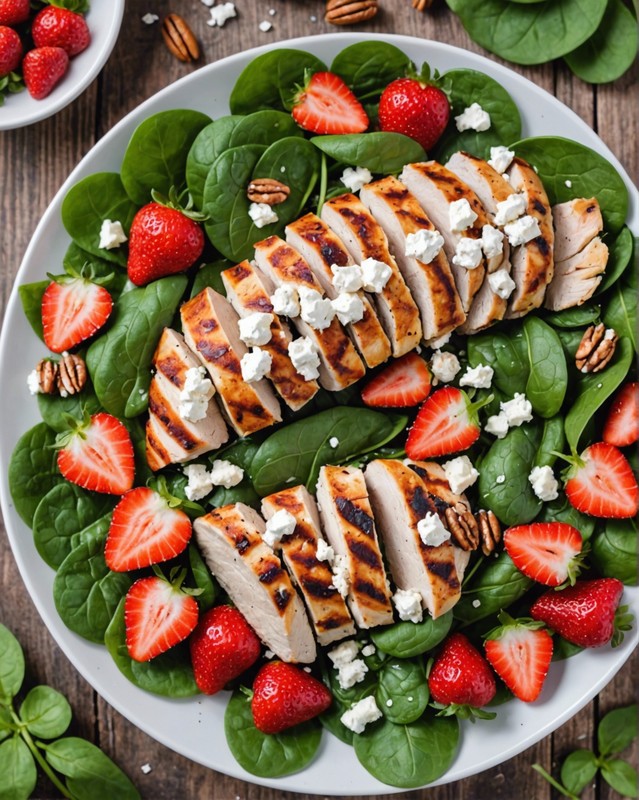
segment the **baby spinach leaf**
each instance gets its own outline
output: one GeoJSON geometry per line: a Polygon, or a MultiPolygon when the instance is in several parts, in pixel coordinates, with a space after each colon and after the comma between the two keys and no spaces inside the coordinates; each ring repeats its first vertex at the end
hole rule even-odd
{"type": "Polygon", "coordinates": [[[562,451],[565,442],[563,417],[555,416],[545,420],[540,445],[534,460],[533,466],[553,466],[557,458],[554,453],[562,451]]]}
{"type": "Polygon", "coordinates": [[[607,327],[613,328],[620,337],[625,337],[637,353],[637,336],[636,332],[637,320],[637,292],[635,288],[618,283],[611,290],[610,297],[603,313],[603,321],[607,327]]]}
{"type": "Polygon", "coordinates": [[[595,536],[592,543],[592,560],[601,574],[607,577],[614,577],[629,585],[636,585],[638,580],[637,545],[637,530],[636,523],[632,520],[608,520],[603,531],[595,536]]]}
{"type": "Polygon", "coordinates": [[[386,42],[378,41],[366,41],[356,43],[345,48],[335,57],[331,65],[331,71],[341,77],[358,98],[370,98],[378,95],[395,79],[406,75],[411,63],[410,59],[398,48],[386,42]]]}
{"type": "Polygon", "coordinates": [[[255,727],[251,710],[250,700],[238,690],[231,696],[224,716],[224,725],[228,746],[236,760],[247,772],[260,777],[274,778],[298,772],[309,764],[315,756],[321,742],[322,728],[315,719],[274,735],[264,734],[255,727]]]}
{"type": "Polygon", "coordinates": [[[188,558],[195,587],[201,590],[200,594],[196,596],[199,608],[203,612],[211,608],[214,604],[217,595],[219,591],[218,585],[203,559],[198,548],[194,544],[190,544],[188,548],[188,558]]]}
{"type": "Polygon", "coordinates": [[[444,717],[427,716],[407,725],[397,725],[387,720],[369,727],[354,739],[355,754],[362,765],[377,779],[388,785],[408,789],[420,787],[435,780],[448,770],[456,754],[459,738],[459,723],[455,717],[444,717]]]}
{"type": "Polygon", "coordinates": [[[0,662],[0,703],[8,705],[18,693],[24,680],[25,668],[24,654],[18,640],[6,626],[0,623],[0,651],[2,655],[0,662]]]}
{"type": "Polygon", "coordinates": [[[632,259],[634,242],[632,233],[628,227],[624,226],[612,242],[608,243],[609,251],[609,255],[607,264],[603,279],[596,291],[595,296],[601,294],[613,286],[625,271],[632,259]]]}
{"type": "Polygon", "coordinates": [[[246,144],[255,144],[268,146],[281,139],[289,137],[304,137],[303,131],[295,122],[290,114],[272,109],[263,109],[243,116],[233,128],[230,135],[228,144],[229,148],[240,146],[246,144]]]}
{"type": "Polygon", "coordinates": [[[29,691],[22,704],[19,712],[20,718],[32,735],[45,739],[52,739],[62,736],[68,728],[72,718],[72,710],[66,698],[53,688],[40,684],[29,691]]]}
{"type": "Polygon", "coordinates": [[[596,774],[598,767],[596,757],[592,751],[584,749],[580,749],[569,754],[564,761],[561,768],[560,776],[562,784],[567,790],[575,795],[580,795],[588,784],[592,781],[596,774]]]}
{"type": "Polygon", "coordinates": [[[467,341],[469,366],[475,367],[481,364],[492,367],[494,371],[493,385],[509,397],[518,392],[525,392],[528,373],[526,344],[521,329],[517,327],[507,332],[497,331],[477,335],[469,337],[467,341]]]}
{"type": "Polygon", "coordinates": [[[218,156],[228,148],[231,134],[234,129],[244,117],[240,115],[228,115],[219,118],[206,126],[197,134],[187,154],[185,177],[188,189],[197,208],[202,208],[204,187],[209,170],[218,156]]]}
{"type": "Polygon", "coordinates": [[[544,318],[544,321],[556,328],[565,329],[582,328],[598,321],[601,313],[600,305],[591,303],[547,314],[544,318]]]}
{"type": "Polygon", "coordinates": [[[63,397],[57,394],[38,394],[37,399],[39,410],[44,422],[58,433],[68,430],[68,425],[64,415],[70,415],[77,419],[81,419],[85,411],[92,415],[101,410],[101,405],[89,381],[88,382],[80,393],[63,397]]]}
{"type": "Polygon", "coordinates": [[[525,393],[536,413],[543,417],[552,417],[560,410],[567,390],[567,370],[566,361],[560,339],[550,326],[537,317],[529,316],[524,320],[523,331],[528,352],[528,360],[530,369],[525,389],[525,393]]]}
{"type": "Polygon", "coordinates": [[[286,137],[271,144],[261,156],[255,167],[253,178],[271,178],[282,180],[289,186],[290,192],[286,200],[275,207],[279,218],[278,229],[283,231],[283,226],[298,216],[313,190],[319,176],[320,166],[320,156],[307,139],[295,137],[286,137]]]}
{"type": "Polygon", "coordinates": [[[450,629],[453,618],[452,610],[435,619],[428,615],[420,623],[413,623],[409,621],[401,621],[389,626],[380,627],[371,631],[371,639],[380,651],[399,658],[407,658],[425,653],[437,646],[446,636],[450,629]]]}
{"type": "Polygon", "coordinates": [[[63,266],[66,274],[79,274],[85,271],[87,279],[100,279],[100,285],[104,286],[113,296],[120,293],[127,281],[127,275],[124,269],[103,257],[84,250],[73,240],[69,245],[63,259],[63,266]]]}
{"type": "Polygon", "coordinates": [[[601,767],[601,774],[604,779],[616,792],[625,797],[631,797],[635,798],[639,796],[637,772],[633,766],[622,759],[612,759],[603,763],[601,767]]]}
{"type": "Polygon", "coordinates": [[[32,755],[28,747],[20,737],[14,736],[0,743],[0,790],[4,799],[11,800],[26,800],[31,796],[37,781],[37,769],[32,755]]]}
{"type": "Polygon", "coordinates": [[[30,325],[38,337],[43,341],[42,306],[42,300],[44,293],[50,282],[49,280],[42,281],[18,285],[18,293],[24,313],[30,325]]]}
{"type": "Polygon", "coordinates": [[[132,289],[121,296],[113,308],[110,329],[88,348],[86,361],[96,394],[105,410],[119,417],[134,417],[147,409],[152,357],[163,328],[170,324],[186,287],[187,279],[184,275],[172,275],[152,282],[145,287],[132,289]]]}
{"type": "Polygon", "coordinates": [[[377,131],[368,133],[316,136],[310,140],[318,149],[342,164],[366,168],[375,173],[395,173],[400,171],[405,164],[418,161],[423,161],[427,156],[420,144],[408,137],[399,133],[377,131]]]}
{"type": "Polygon", "coordinates": [[[197,295],[205,288],[209,287],[226,297],[226,291],[221,276],[221,272],[229,267],[230,262],[224,259],[221,259],[211,263],[202,265],[196,272],[190,294],[191,298],[197,295]]]}
{"type": "Polygon", "coordinates": [[[557,499],[544,504],[540,513],[536,520],[540,522],[564,522],[571,525],[579,530],[584,540],[590,539],[595,529],[596,523],[595,518],[583,514],[573,507],[568,501],[565,495],[562,492],[557,499]]]}
{"type": "Polygon", "coordinates": [[[334,697],[331,705],[328,710],[324,712],[319,716],[319,720],[322,726],[341,741],[352,746],[355,734],[341,722],[341,716],[350,708],[350,704],[344,704],[334,697]]]}
{"type": "Polygon", "coordinates": [[[16,510],[20,517],[30,526],[36,509],[42,498],[55,486],[64,480],[57,467],[57,452],[54,446],[56,437],[55,432],[43,422],[26,431],[18,441],[10,459],[8,474],[9,489],[16,510]]]}
{"type": "Polygon", "coordinates": [[[398,724],[406,724],[414,722],[421,717],[427,706],[429,698],[429,690],[423,665],[419,662],[402,659],[391,659],[385,663],[379,673],[379,682],[376,693],[376,702],[388,721],[398,724]]]}
{"type": "Polygon", "coordinates": [[[598,748],[601,757],[605,758],[608,756],[620,753],[630,746],[637,735],[638,719],[638,709],[636,703],[631,705],[615,709],[609,712],[604,716],[599,724],[597,731],[598,748]]]}
{"type": "Polygon", "coordinates": [[[123,158],[121,169],[121,181],[128,195],[136,205],[141,206],[151,201],[151,189],[167,195],[171,187],[175,187],[179,193],[185,186],[186,157],[198,133],[211,122],[211,118],[200,112],[187,109],[172,109],[154,114],[141,122],[132,134],[123,158]]]}
{"type": "Polygon", "coordinates": [[[584,648],[569,641],[557,634],[553,635],[553,648],[552,661],[562,661],[572,657],[583,651],[584,648]]]}
{"type": "Polygon", "coordinates": [[[523,596],[528,589],[533,585],[533,581],[521,573],[515,566],[507,553],[503,550],[496,559],[488,559],[485,564],[473,577],[469,585],[464,588],[461,598],[453,610],[454,617],[465,625],[473,623],[495,614],[508,607],[523,596]],[[480,605],[472,605],[477,599],[480,605]]]}

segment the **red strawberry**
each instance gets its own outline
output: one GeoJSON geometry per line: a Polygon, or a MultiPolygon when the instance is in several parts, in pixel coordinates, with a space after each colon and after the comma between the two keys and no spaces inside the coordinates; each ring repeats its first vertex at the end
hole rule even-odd
{"type": "Polygon", "coordinates": [[[632,382],[624,385],[615,396],[604,426],[602,438],[604,442],[620,447],[631,445],[639,440],[639,383],[632,382]]]}
{"type": "Polygon", "coordinates": [[[82,15],[66,9],[53,6],[46,6],[36,16],[33,21],[31,32],[36,47],[60,47],[65,50],[70,57],[77,55],[85,49],[90,44],[91,36],[85,19],[82,15]]]}
{"type": "Polygon", "coordinates": [[[414,406],[426,399],[430,392],[431,386],[431,375],[427,365],[416,353],[409,353],[391,363],[366,385],[362,391],[362,400],[367,406],[396,407],[407,407],[414,406]]]}
{"type": "Polygon", "coordinates": [[[611,641],[615,632],[627,629],[622,614],[616,614],[624,588],[622,582],[614,578],[602,578],[579,582],[561,591],[548,591],[534,602],[530,610],[532,618],[543,622],[570,642],[585,647],[600,647],[611,641]]]}
{"type": "Polygon", "coordinates": [[[90,337],[104,325],[110,316],[113,306],[112,298],[106,289],[79,276],[61,276],[54,279],[45,290],[42,300],[42,311],[43,333],[45,343],[52,352],[61,353],[74,347],[90,337]]]}
{"type": "Polygon", "coordinates": [[[254,681],[251,705],[255,725],[261,731],[268,734],[275,734],[311,719],[322,713],[331,705],[332,695],[326,686],[319,680],[294,665],[278,661],[268,663],[261,668],[254,681]]]}
{"type": "Polygon", "coordinates": [[[477,709],[490,703],[496,692],[496,683],[489,665],[482,655],[470,642],[464,634],[454,633],[447,638],[429,673],[428,682],[431,698],[440,705],[450,708],[448,713],[458,713],[462,716],[468,716],[473,713],[470,709],[477,709]]]}
{"type": "Polygon", "coordinates": [[[242,615],[237,609],[227,605],[213,607],[203,615],[189,640],[194,676],[199,689],[206,694],[212,695],[223,689],[228,682],[238,677],[256,662],[261,652],[260,640],[242,615]]]}
{"type": "Polygon", "coordinates": [[[126,492],[114,509],[105,547],[105,559],[108,567],[113,571],[120,572],[138,569],[160,563],[175,557],[185,549],[191,537],[192,531],[191,521],[185,512],[170,505],[171,501],[158,492],[146,487],[138,487],[126,492]]]}
{"type": "Polygon", "coordinates": [[[435,456],[441,456],[467,449],[479,438],[480,430],[476,410],[480,406],[471,403],[465,392],[455,387],[445,387],[436,391],[423,403],[409,432],[406,444],[406,452],[409,458],[419,460],[435,456]]]}
{"type": "Polygon", "coordinates": [[[126,643],[129,654],[133,660],[141,662],[150,660],[173,647],[188,637],[198,623],[198,606],[194,597],[180,587],[187,571],[183,569],[170,583],[159,573],[153,576],[139,579],[130,587],[125,600],[125,617],[126,643]]]}
{"type": "Polygon", "coordinates": [[[539,522],[508,528],[504,534],[504,546],[516,567],[525,575],[535,581],[553,587],[558,586],[568,580],[573,584],[580,567],[578,556],[581,552],[583,541],[580,532],[570,524],[559,522],[539,522]]]}
{"type": "Polygon", "coordinates": [[[14,26],[26,21],[30,13],[30,5],[29,0],[0,0],[0,25],[14,26]]]}
{"type": "Polygon", "coordinates": [[[0,78],[4,77],[15,70],[19,66],[22,56],[23,49],[19,35],[11,28],[0,25],[0,78]]]}
{"type": "Polygon", "coordinates": [[[537,699],[544,683],[552,657],[553,649],[552,637],[547,631],[542,629],[542,623],[526,620],[514,620],[503,611],[498,617],[503,624],[488,634],[485,644],[486,657],[502,680],[515,696],[525,702],[531,702],[537,699]]]}
{"type": "Polygon", "coordinates": [[[340,77],[330,72],[318,72],[313,74],[302,89],[295,95],[292,113],[293,119],[302,128],[317,134],[344,134],[365,132],[368,127],[369,120],[365,110],[353,93],[340,77]]]}
{"type": "Polygon", "coordinates": [[[104,412],[100,412],[78,423],[75,428],[68,432],[60,435],[58,443],[63,447],[58,451],[57,463],[61,473],[67,480],[91,491],[117,495],[125,493],[132,488],[134,479],[134,451],[128,431],[116,417],[104,412]]]}
{"type": "Polygon", "coordinates": [[[43,47],[33,49],[26,53],[22,62],[23,76],[26,87],[33,98],[39,100],[48,96],[67,71],[70,58],[64,49],[57,47],[43,47]]]}
{"type": "Polygon", "coordinates": [[[450,106],[446,94],[439,88],[420,78],[399,78],[390,83],[382,93],[379,106],[379,119],[381,130],[401,133],[414,139],[426,150],[431,149],[440,138],[448,122],[450,115],[450,106]]]}
{"type": "Polygon", "coordinates": [[[589,515],[604,518],[627,518],[636,516],[639,509],[639,488],[629,463],[621,451],[611,444],[600,442],[592,445],[584,450],[578,458],[570,459],[573,465],[570,471],[570,476],[565,485],[565,492],[570,503],[578,510],[589,515]]]}

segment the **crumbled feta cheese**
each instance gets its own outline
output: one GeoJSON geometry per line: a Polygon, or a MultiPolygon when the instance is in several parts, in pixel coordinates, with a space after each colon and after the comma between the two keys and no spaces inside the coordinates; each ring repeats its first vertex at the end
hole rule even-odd
{"type": "Polygon", "coordinates": [[[501,226],[513,221],[525,213],[527,207],[527,203],[525,195],[521,194],[510,194],[507,198],[496,205],[496,211],[494,221],[496,225],[501,226]]]}
{"type": "Polygon", "coordinates": [[[299,316],[300,310],[299,296],[296,288],[294,284],[284,283],[276,289],[270,300],[275,314],[292,318],[299,316]]]}
{"type": "Polygon", "coordinates": [[[265,658],[269,660],[273,659],[275,657],[275,653],[269,649],[266,649],[264,653],[264,658],[265,658]]]}
{"type": "Polygon", "coordinates": [[[291,342],[288,347],[288,353],[294,367],[299,374],[307,381],[313,380],[319,378],[319,373],[318,368],[320,364],[320,359],[316,347],[309,337],[303,337],[291,342]]]}
{"type": "Polygon", "coordinates": [[[609,340],[613,339],[617,336],[616,331],[612,328],[607,328],[605,331],[604,336],[604,340],[609,340]]]}
{"type": "Polygon", "coordinates": [[[362,299],[358,294],[343,292],[330,302],[341,324],[345,325],[358,322],[362,320],[364,316],[364,304],[362,299]]]}
{"type": "Polygon", "coordinates": [[[436,351],[431,358],[430,365],[431,372],[434,378],[443,383],[447,383],[452,381],[460,370],[461,366],[457,357],[454,353],[436,351]]]}
{"type": "Polygon", "coordinates": [[[357,657],[359,650],[358,643],[354,640],[349,640],[339,644],[327,653],[328,657],[332,661],[335,668],[338,669],[352,662],[357,657]]]}
{"type": "Polygon", "coordinates": [[[210,399],[215,393],[215,389],[210,379],[206,376],[206,370],[201,366],[189,368],[185,373],[184,384],[179,394],[178,414],[184,420],[195,423],[206,417],[210,399]]]}
{"type": "Polygon", "coordinates": [[[263,20],[265,21],[260,22],[258,27],[261,32],[267,32],[271,30],[273,26],[271,22],[267,20],[263,20]]]}
{"type": "Polygon", "coordinates": [[[501,268],[496,271],[488,275],[488,282],[492,291],[502,299],[508,299],[512,293],[516,286],[514,281],[508,272],[506,268],[501,268]]]}
{"type": "Polygon", "coordinates": [[[339,718],[342,724],[350,730],[358,734],[364,731],[366,725],[379,719],[382,715],[381,709],[379,709],[373,696],[369,695],[356,703],[339,718]]]}
{"type": "Polygon", "coordinates": [[[390,708],[391,707],[393,706],[393,702],[392,698],[388,698],[386,701],[386,706],[390,708]]]}
{"type": "Polygon", "coordinates": [[[201,0],[202,3],[209,8],[210,8],[215,4],[215,0],[201,0]]]}
{"type": "Polygon", "coordinates": [[[350,578],[348,568],[348,561],[346,556],[342,554],[336,554],[333,563],[333,579],[332,584],[342,597],[346,597],[348,594],[350,582],[350,578]]]}
{"type": "Polygon", "coordinates": [[[501,475],[497,476],[495,480],[496,484],[500,485],[504,483],[505,483],[506,478],[504,474],[499,474],[501,475]]]}
{"type": "Polygon", "coordinates": [[[100,232],[100,238],[98,248],[110,250],[118,247],[122,244],[127,241],[127,237],[123,229],[121,222],[117,221],[111,221],[109,218],[102,221],[100,232]]]}
{"type": "Polygon", "coordinates": [[[532,420],[533,416],[532,411],[532,407],[530,402],[523,393],[515,393],[513,399],[500,403],[501,412],[505,415],[508,421],[509,427],[517,427],[524,423],[532,420]]]}
{"type": "Polygon", "coordinates": [[[482,249],[486,257],[490,259],[494,258],[503,253],[503,247],[504,233],[494,226],[487,224],[482,227],[482,232],[481,243],[482,249]]]}
{"type": "Polygon", "coordinates": [[[365,679],[368,667],[363,659],[355,659],[339,667],[337,677],[340,687],[344,690],[348,689],[365,679]]]}
{"type": "Polygon", "coordinates": [[[333,263],[331,267],[331,271],[333,275],[333,286],[338,293],[347,292],[358,292],[362,287],[363,283],[361,266],[357,265],[347,266],[342,267],[333,263]]]}
{"type": "Polygon", "coordinates": [[[450,533],[444,526],[438,514],[430,512],[427,512],[424,518],[417,523],[417,530],[421,540],[427,546],[437,547],[450,539],[450,533]]]}
{"type": "Polygon", "coordinates": [[[274,321],[274,317],[272,313],[258,312],[254,312],[240,319],[238,324],[239,328],[239,338],[249,347],[255,347],[267,344],[272,339],[271,325],[274,321]]]}
{"type": "Polygon", "coordinates": [[[566,188],[571,188],[572,186],[572,181],[568,179],[564,181],[566,188]]]}
{"type": "Polygon", "coordinates": [[[423,617],[422,598],[420,593],[415,590],[406,590],[398,589],[393,596],[392,600],[397,610],[400,620],[416,623],[420,622],[423,617]]]}
{"type": "Polygon", "coordinates": [[[544,502],[548,502],[557,498],[559,493],[558,490],[559,486],[558,482],[554,476],[552,468],[547,466],[537,466],[533,468],[528,477],[528,479],[536,496],[544,502]]]}
{"type": "Polygon", "coordinates": [[[272,365],[272,355],[268,352],[256,346],[251,352],[245,354],[242,358],[240,363],[241,367],[241,372],[243,380],[248,383],[261,380],[269,373],[272,365]]]}
{"type": "Polygon", "coordinates": [[[451,231],[459,232],[465,230],[472,225],[479,215],[471,208],[469,201],[465,197],[461,199],[451,202],[449,206],[449,218],[451,231]]]}
{"type": "Polygon", "coordinates": [[[477,598],[473,600],[471,604],[474,608],[479,608],[481,605],[481,600],[477,598]]]}
{"type": "Polygon", "coordinates": [[[473,269],[479,266],[482,260],[483,255],[482,250],[482,243],[481,239],[472,239],[468,237],[463,237],[457,244],[455,253],[452,259],[453,264],[468,269],[473,269]]]}
{"type": "Polygon", "coordinates": [[[152,13],[148,12],[142,16],[141,19],[144,24],[149,25],[153,24],[159,20],[159,15],[152,13]]]}
{"type": "Polygon", "coordinates": [[[271,518],[267,520],[265,530],[262,536],[264,542],[274,549],[275,549],[283,537],[291,535],[294,531],[297,524],[296,518],[285,509],[279,509],[271,518]]]}
{"type": "Polygon", "coordinates": [[[274,8],[270,8],[269,11],[269,15],[271,16],[275,16],[276,12],[276,9],[274,8]]]}
{"type": "Polygon", "coordinates": [[[329,443],[330,447],[334,449],[338,447],[340,442],[338,438],[334,436],[329,439],[329,443]]]}
{"type": "Polygon", "coordinates": [[[329,298],[323,298],[320,292],[314,289],[306,287],[300,287],[299,291],[301,312],[300,313],[302,320],[306,322],[313,328],[320,331],[325,329],[330,326],[335,315],[335,311],[329,298]]]}
{"type": "Polygon", "coordinates": [[[363,289],[369,292],[378,293],[382,292],[392,274],[392,270],[389,265],[373,258],[368,258],[363,261],[361,265],[363,289]]]}
{"type": "Polygon", "coordinates": [[[333,547],[328,544],[324,539],[318,539],[317,546],[316,557],[318,561],[327,561],[330,565],[334,561],[335,555],[333,547]]]}
{"type": "Polygon", "coordinates": [[[406,236],[405,255],[409,257],[413,257],[425,264],[432,262],[440,252],[444,244],[443,236],[437,230],[431,230],[421,229],[406,236]]]}
{"type": "Polygon", "coordinates": [[[461,132],[468,130],[473,130],[479,132],[484,131],[489,129],[491,125],[491,121],[490,116],[478,103],[474,102],[470,106],[465,108],[461,115],[455,116],[455,123],[458,131],[461,132]]]}
{"type": "Polygon", "coordinates": [[[145,763],[147,764],[142,765],[140,769],[145,775],[148,774],[152,771],[152,767],[149,763],[145,763]]]}
{"type": "Polygon", "coordinates": [[[217,459],[213,461],[210,473],[211,480],[214,486],[222,486],[227,489],[229,489],[239,484],[244,478],[244,470],[227,460],[221,459],[217,459]]]}
{"type": "Polygon", "coordinates": [[[494,372],[493,368],[489,366],[480,363],[475,367],[468,366],[464,374],[459,381],[459,386],[469,386],[480,389],[488,389],[491,385],[494,372]]]}
{"type": "Polygon", "coordinates": [[[187,478],[188,482],[185,488],[185,493],[188,500],[193,501],[200,500],[212,491],[213,485],[210,474],[205,465],[195,464],[191,464],[183,467],[183,472],[187,478]]]}
{"type": "Polygon", "coordinates": [[[524,244],[539,236],[541,233],[539,223],[537,219],[530,215],[525,215],[512,222],[505,225],[504,230],[512,247],[524,244]]]}
{"type": "Polygon", "coordinates": [[[207,23],[211,27],[216,26],[223,27],[227,20],[237,16],[234,2],[225,2],[211,8],[211,16],[207,23]]]}
{"type": "Polygon", "coordinates": [[[368,644],[363,647],[361,651],[361,655],[365,657],[369,657],[376,654],[376,647],[372,644],[368,644]]]}
{"type": "Polygon", "coordinates": [[[269,204],[252,202],[249,207],[248,213],[255,226],[260,229],[266,225],[277,222],[279,218],[277,214],[269,204]]]}
{"type": "Polygon", "coordinates": [[[353,193],[360,191],[364,185],[371,182],[372,178],[372,174],[367,168],[359,167],[354,168],[348,167],[343,171],[340,181],[353,193]]]}
{"type": "Polygon", "coordinates": [[[40,384],[38,374],[36,369],[34,369],[27,375],[27,384],[30,394],[33,395],[40,393],[40,384]]]}
{"type": "Polygon", "coordinates": [[[490,158],[487,163],[494,168],[498,173],[502,174],[510,165],[515,155],[515,153],[504,146],[490,147],[490,158]]]}
{"type": "Polygon", "coordinates": [[[503,412],[496,415],[489,416],[484,427],[484,431],[493,435],[500,440],[505,437],[509,429],[508,420],[503,412]]]}
{"type": "Polygon", "coordinates": [[[451,489],[453,493],[460,494],[475,483],[480,474],[466,455],[462,455],[448,461],[442,465],[451,489]]]}

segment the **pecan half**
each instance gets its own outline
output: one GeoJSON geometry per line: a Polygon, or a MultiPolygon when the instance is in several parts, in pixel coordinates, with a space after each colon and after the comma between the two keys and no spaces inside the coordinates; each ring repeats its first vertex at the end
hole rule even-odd
{"type": "Polygon", "coordinates": [[[265,203],[272,206],[284,202],[290,194],[290,188],[285,184],[277,180],[269,178],[262,178],[260,179],[254,179],[249,185],[247,189],[247,197],[251,202],[260,203],[265,203]]]}
{"type": "Polygon", "coordinates": [[[481,545],[482,553],[486,556],[490,555],[495,549],[501,540],[502,536],[501,527],[497,518],[492,511],[480,510],[476,515],[481,541],[481,545]]]}
{"type": "Polygon", "coordinates": [[[431,7],[433,0],[412,0],[412,7],[419,11],[423,11],[431,7]]]}
{"type": "Polygon", "coordinates": [[[617,342],[619,337],[614,329],[605,327],[603,323],[587,327],[575,355],[576,366],[582,372],[587,373],[600,371],[608,364],[614,354],[617,342]]]}
{"type": "Polygon", "coordinates": [[[476,549],[479,545],[479,531],[477,522],[472,514],[463,503],[459,502],[453,506],[449,506],[445,512],[445,518],[447,525],[452,537],[457,545],[462,549],[467,551],[476,549]]]}
{"type": "Polygon", "coordinates": [[[348,25],[360,23],[369,20],[377,14],[378,8],[378,4],[377,0],[327,0],[325,16],[325,21],[335,25],[348,25]]]}
{"type": "Polygon", "coordinates": [[[182,17],[174,13],[167,15],[162,24],[162,36],[167,47],[172,54],[181,61],[186,62],[194,61],[198,59],[200,54],[199,46],[194,34],[182,17]]]}
{"type": "Polygon", "coordinates": [[[38,380],[38,387],[40,392],[44,394],[54,394],[57,389],[58,363],[48,359],[42,359],[35,367],[38,380]]]}
{"type": "Polygon", "coordinates": [[[58,370],[57,385],[60,395],[63,397],[76,394],[80,392],[86,384],[87,376],[87,372],[85,363],[81,357],[72,354],[68,354],[62,357],[58,365],[58,370]]]}

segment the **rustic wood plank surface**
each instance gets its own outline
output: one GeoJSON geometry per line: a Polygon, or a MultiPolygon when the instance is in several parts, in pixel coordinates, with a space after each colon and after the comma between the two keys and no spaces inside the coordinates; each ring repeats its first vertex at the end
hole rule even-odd
{"type": "MultiPolygon", "coordinates": [[[[0,220],[2,235],[0,255],[0,301],[4,310],[19,264],[38,221],[68,173],[104,133],[149,95],[202,65],[259,44],[336,30],[322,21],[323,0],[237,0],[238,17],[221,29],[207,27],[208,10],[199,0],[128,0],[119,42],[101,75],[77,101],[54,117],[24,129],[0,133],[0,220]],[[172,10],[183,15],[194,28],[202,47],[202,57],[196,65],[183,65],[173,58],[163,45],[158,24],[147,26],[140,19],[148,11],[161,17],[172,10]],[[263,34],[257,26],[264,18],[273,22],[273,30],[263,34]]],[[[18,635],[27,656],[29,685],[44,682],[57,687],[67,695],[74,709],[73,732],[91,739],[120,764],[136,783],[144,797],[165,800],[177,798],[221,800],[271,800],[302,797],[261,788],[215,773],[178,756],[132,726],[96,694],[61,653],[41,621],[23,586],[5,536],[0,534],[0,619],[18,635]],[[148,762],[153,770],[145,776],[139,768],[148,762]]],[[[393,796],[442,800],[540,800],[551,797],[550,787],[530,767],[536,761],[551,769],[573,748],[592,745],[596,721],[608,709],[633,701],[636,688],[633,680],[639,664],[636,655],[600,695],[554,734],[510,761],[481,775],[448,786],[393,796]]],[[[639,112],[636,69],[611,85],[594,88],[576,80],[562,64],[516,70],[558,96],[600,134],[636,181],[638,168],[639,112]]],[[[426,14],[412,10],[410,0],[381,0],[377,18],[355,30],[400,33],[439,40],[481,52],[442,2],[426,14]]],[[[586,790],[583,798],[604,800],[616,796],[603,785],[596,785],[586,790]]],[[[41,800],[57,797],[54,789],[42,779],[33,795],[41,800]]],[[[56,272],[59,265],[47,264],[45,270],[56,272]]]]}

